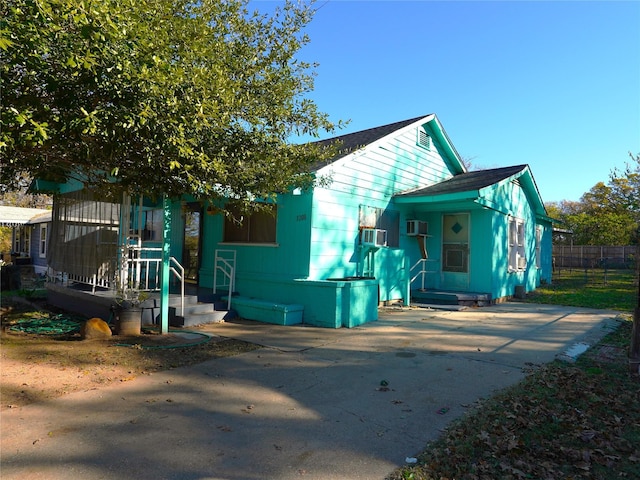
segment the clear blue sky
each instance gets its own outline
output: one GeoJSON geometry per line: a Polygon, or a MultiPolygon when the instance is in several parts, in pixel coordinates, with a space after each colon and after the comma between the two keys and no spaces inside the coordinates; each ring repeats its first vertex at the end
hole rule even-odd
{"type": "MultiPolygon", "coordinates": [[[[370,1],[318,0],[316,16],[305,30],[311,41],[298,55],[299,59],[319,63],[314,91],[308,95],[334,120],[351,120],[349,125],[335,135],[365,129],[436,112],[461,157],[470,158],[476,168],[490,168],[529,163],[544,201],[577,200],[600,180],[606,182],[613,167],[624,167],[629,151],[640,154],[640,1],[494,1],[370,1]]],[[[249,5],[263,10],[279,2],[256,0],[249,5]]]]}

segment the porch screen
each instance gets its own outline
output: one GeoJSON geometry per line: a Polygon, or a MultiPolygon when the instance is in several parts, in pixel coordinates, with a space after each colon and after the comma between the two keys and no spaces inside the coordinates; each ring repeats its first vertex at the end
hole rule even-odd
{"type": "Polygon", "coordinates": [[[49,266],[58,271],[67,273],[76,277],[90,278],[96,275],[97,279],[111,280],[115,279],[118,241],[118,233],[121,204],[96,199],[92,193],[87,191],[79,191],[56,196],[54,204],[47,256],[49,266]]]}

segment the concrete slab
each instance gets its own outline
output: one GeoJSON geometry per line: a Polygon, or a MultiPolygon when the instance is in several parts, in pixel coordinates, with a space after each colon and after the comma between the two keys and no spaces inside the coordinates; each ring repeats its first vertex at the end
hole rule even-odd
{"type": "Polygon", "coordinates": [[[192,367],[164,372],[103,389],[73,394],[50,402],[2,412],[2,479],[120,479],[125,478],[148,479],[381,479],[419,451],[474,402],[524,378],[523,366],[548,362],[578,342],[592,344],[614,327],[616,312],[513,303],[458,312],[411,309],[381,309],[379,321],[355,328],[335,330],[301,326],[280,326],[241,321],[207,326],[201,331],[258,343],[264,348],[229,358],[218,359],[192,367]]]}

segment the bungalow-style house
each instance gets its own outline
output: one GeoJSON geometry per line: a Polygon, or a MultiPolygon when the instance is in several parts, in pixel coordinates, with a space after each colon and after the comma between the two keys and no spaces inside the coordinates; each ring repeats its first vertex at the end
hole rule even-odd
{"type": "Polygon", "coordinates": [[[46,275],[47,271],[46,255],[47,251],[47,233],[49,224],[51,220],[51,211],[44,209],[15,207],[11,206],[0,206],[0,227],[11,227],[11,248],[7,251],[1,252],[1,259],[6,263],[14,263],[24,265],[32,265],[35,273],[39,275],[46,275]]]}
{"type": "Polygon", "coordinates": [[[47,232],[51,221],[51,211],[46,209],[26,208],[10,206],[0,206],[0,227],[10,228],[10,247],[4,251],[0,252],[0,259],[3,265],[2,280],[2,289],[9,290],[33,286],[35,280],[44,280],[48,272],[48,267],[46,257],[48,236],[47,232]]]}
{"type": "Polygon", "coordinates": [[[377,307],[384,302],[422,303],[497,302],[534,289],[542,282],[551,280],[551,225],[528,165],[468,172],[437,117],[433,114],[341,136],[324,142],[340,142],[340,153],[330,161],[314,166],[314,174],[325,181],[307,191],[296,190],[281,196],[265,210],[244,217],[241,226],[227,219],[216,204],[178,199],[162,206],[144,199],[119,205],[104,201],[89,215],[82,206],[96,200],[78,187],[60,185],[54,203],[51,261],[59,271],[73,266],[67,277],[113,289],[110,278],[116,271],[148,289],[158,287],[160,252],[170,247],[173,276],[201,289],[225,296],[227,304],[242,317],[272,323],[288,324],[301,323],[332,328],[351,327],[377,319],[377,307]],[[73,252],[87,251],[85,245],[94,245],[90,260],[71,262],[73,252]],[[92,227],[80,228],[80,220],[92,227]]]}

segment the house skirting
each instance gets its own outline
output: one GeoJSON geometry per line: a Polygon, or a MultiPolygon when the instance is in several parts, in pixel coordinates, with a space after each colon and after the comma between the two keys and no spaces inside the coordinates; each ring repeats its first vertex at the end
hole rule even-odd
{"type": "MultiPolygon", "coordinates": [[[[259,278],[255,276],[237,276],[236,281],[236,290],[242,297],[252,297],[277,304],[295,304],[304,306],[302,323],[309,325],[329,328],[354,327],[378,319],[378,281],[373,279],[344,279],[324,280],[259,278]]],[[[260,321],[260,317],[254,319],[260,321]]]]}

